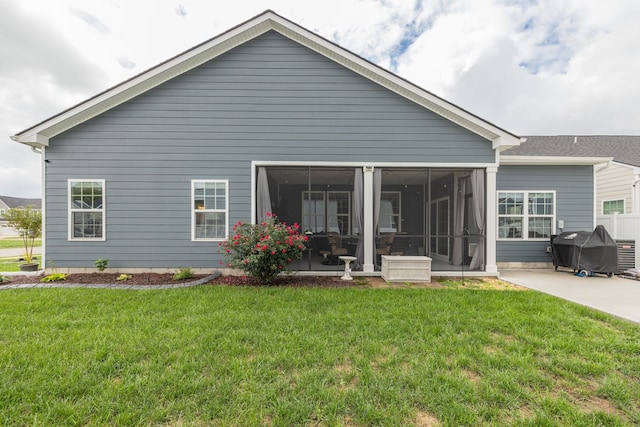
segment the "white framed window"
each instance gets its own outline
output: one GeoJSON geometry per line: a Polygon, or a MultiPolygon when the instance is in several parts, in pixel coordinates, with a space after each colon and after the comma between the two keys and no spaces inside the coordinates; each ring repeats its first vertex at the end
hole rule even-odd
{"type": "Polygon", "coordinates": [[[192,198],[192,241],[218,241],[226,239],[228,235],[228,180],[192,180],[191,192],[192,198]]]}
{"type": "Polygon", "coordinates": [[[89,241],[104,241],[106,237],[105,208],[105,179],[68,179],[69,215],[68,221],[69,227],[68,236],[69,240],[89,241]]]}
{"type": "Polygon", "coordinates": [[[397,232],[401,232],[401,191],[381,191],[378,230],[379,233],[397,232]]]}
{"type": "Polygon", "coordinates": [[[602,203],[602,209],[603,215],[612,214],[614,213],[623,214],[625,213],[625,199],[620,199],[618,200],[604,200],[602,203]]]}
{"type": "Polygon", "coordinates": [[[499,191],[498,196],[498,238],[506,240],[548,240],[555,231],[555,191],[499,191]]]}
{"type": "Polygon", "coordinates": [[[326,204],[325,200],[326,196],[324,191],[303,191],[302,206],[302,231],[311,231],[315,233],[326,232],[325,215],[326,214],[325,210],[326,204]]]}
{"type": "Polygon", "coordinates": [[[347,191],[331,191],[327,193],[328,204],[327,202],[327,228],[329,232],[336,232],[342,235],[350,235],[351,209],[351,193],[347,191]]]}

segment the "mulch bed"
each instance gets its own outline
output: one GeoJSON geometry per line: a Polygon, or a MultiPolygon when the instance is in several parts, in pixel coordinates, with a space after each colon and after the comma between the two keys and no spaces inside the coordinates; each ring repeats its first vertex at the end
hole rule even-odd
{"type": "MultiPolygon", "coordinates": [[[[116,281],[119,274],[101,273],[89,273],[77,274],[69,274],[66,280],[56,283],[91,284],[149,285],[162,285],[192,282],[209,276],[202,274],[196,275],[192,278],[180,281],[174,281],[172,273],[143,273],[131,274],[131,278],[125,281],[116,281]]],[[[271,286],[302,287],[348,287],[357,285],[356,281],[352,282],[343,281],[338,277],[314,276],[283,276],[275,279],[271,286]]],[[[263,286],[255,279],[239,276],[220,276],[208,284],[212,285],[243,286],[263,286]]],[[[39,283],[42,276],[9,276],[9,282],[0,283],[0,286],[4,285],[27,284],[39,283]]]]}
{"type": "MultiPolygon", "coordinates": [[[[357,281],[343,281],[337,276],[284,276],[276,278],[270,286],[277,287],[277,286],[292,287],[332,287],[330,288],[359,286],[357,281]]],[[[210,284],[233,286],[265,286],[255,279],[249,277],[233,276],[221,276],[215,280],[210,284]]]]}
{"type": "MultiPolygon", "coordinates": [[[[280,276],[269,286],[274,287],[309,288],[351,288],[355,287],[362,288],[383,288],[387,287],[396,288],[404,288],[408,285],[404,283],[387,283],[380,277],[355,277],[353,281],[347,281],[341,280],[340,276],[322,276],[293,275],[289,276],[280,276]]],[[[85,284],[97,284],[142,285],[167,285],[193,282],[207,277],[207,274],[197,274],[192,278],[180,281],[173,280],[173,273],[143,273],[131,274],[131,279],[124,281],[117,281],[118,273],[85,273],[83,274],[70,274],[66,280],[54,283],[85,284]]],[[[525,290],[527,289],[504,282],[494,278],[473,278],[456,288],[461,289],[525,290]]],[[[264,286],[255,279],[241,276],[220,276],[205,285],[260,287],[264,286]]],[[[0,288],[4,285],[27,284],[39,283],[44,276],[9,276],[9,282],[0,283],[0,288]]],[[[409,287],[416,287],[440,288],[444,287],[436,279],[429,283],[416,283],[409,287]]]]}
{"type": "MultiPolygon", "coordinates": [[[[132,285],[153,285],[172,284],[195,281],[203,278],[208,275],[194,275],[193,278],[181,281],[173,281],[173,273],[146,273],[130,274],[131,278],[125,281],[119,281],[115,279],[121,274],[99,273],[85,273],[83,274],[70,274],[65,281],[61,281],[56,283],[91,284],[109,284],[132,285]]],[[[0,285],[21,284],[28,284],[39,283],[44,276],[9,276],[10,281],[0,285]]]]}

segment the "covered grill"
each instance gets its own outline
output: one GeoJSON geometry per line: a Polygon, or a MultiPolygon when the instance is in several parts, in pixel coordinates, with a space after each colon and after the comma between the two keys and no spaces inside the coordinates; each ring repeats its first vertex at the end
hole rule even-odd
{"type": "Polygon", "coordinates": [[[593,275],[593,273],[601,273],[610,276],[617,272],[617,244],[602,225],[597,225],[593,232],[582,231],[574,232],[564,232],[557,236],[552,242],[552,253],[554,266],[557,271],[558,266],[571,268],[581,276],[588,275],[593,275]]]}

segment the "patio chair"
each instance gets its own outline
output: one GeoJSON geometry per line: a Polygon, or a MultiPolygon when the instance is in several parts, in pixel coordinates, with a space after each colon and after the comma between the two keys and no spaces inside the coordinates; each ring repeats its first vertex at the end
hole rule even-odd
{"type": "Polygon", "coordinates": [[[327,260],[322,263],[325,264],[339,264],[339,256],[348,254],[348,249],[342,246],[342,240],[339,234],[335,232],[329,232],[327,235],[329,250],[320,250],[320,254],[327,260]]]}
{"type": "Polygon", "coordinates": [[[395,233],[386,233],[381,235],[376,246],[376,251],[377,255],[391,255],[391,248],[395,237],[395,233]]]}

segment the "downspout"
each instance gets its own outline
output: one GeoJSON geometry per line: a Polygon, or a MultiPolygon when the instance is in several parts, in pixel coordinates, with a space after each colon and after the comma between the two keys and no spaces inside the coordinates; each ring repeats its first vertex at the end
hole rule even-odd
{"type": "Polygon", "coordinates": [[[612,158],[608,160],[608,161],[594,165],[593,173],[594,179],[594,187],[593,210],[593,217],[592,228],[594,228],[597,223],[597,195],[598,197],[597,188],[597,173],[610,167],[613,162],[612,158]]]}
{"type": "MultiPolygon", "coordinates": [[[[42,190],[41,199],[42,227],[41,262],[41,269],[46,271],[46,241],[45,237],[46,231],[46,222],[45,218],[46,214],[45,185],[45,177],[46,173],[45,169],[46,163],[44,150],[44,146],[41,147],[31,146],[31,151],[41,156],[42,190]]],[[[15,142],[19,142],[18,137],[14,135],[9,138],[15,142]]]]}
{"type": "Polygon", "coordinates": [[[45,148],[44,146],[39,148],[33,147],[32,148],[33,151],[41,154],[41,158],[42,188],[41,205],[42,221],[41,256],[42,264],[42,268],[46,271],[47,266],[46,263],[47,241],[46,237],[46,190],[46,167],[48,163],[48,160],[46,160],[45,148]]]}
{"type": "Polygon", "coordinates": [[[640,170],[636,169],[634,170],[635,174],[635,178],[632,184],[632,209],[631,214],[640,214],[640,186],[637,185],[640,183],[640,170]]]}

